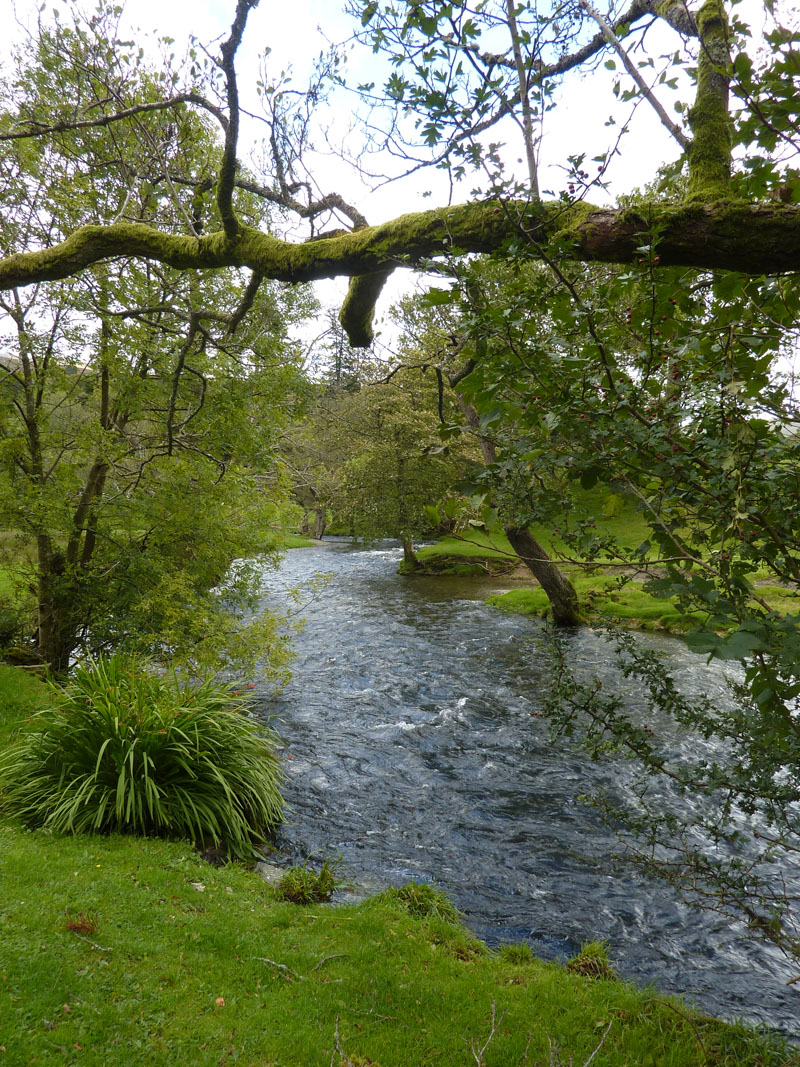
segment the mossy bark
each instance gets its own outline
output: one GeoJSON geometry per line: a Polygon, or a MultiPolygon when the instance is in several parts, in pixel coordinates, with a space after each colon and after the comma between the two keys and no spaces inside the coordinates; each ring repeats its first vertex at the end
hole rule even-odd
{"type": "Polygon", "coordinates": [[[700,44],[695,102],[687,117],[694,138],[686,151],[689,167],[688,200],[709,201],[727,196],[731,172],[731,132],[728,105],[731,61],[728,40],[729,28],[723,0],[706,0],[695,16],[700,44]]]}
{"type": "Polygon", "coordinates": [[[554,623],[559,626],[575,626],[581,624],[578,596],[571,582],[550,559],[546,551],[526,528],[506,526],[504,531],[508,541],[542,587],[549,600],[554,623]]]}
{"type": "MultiPolygon", "coordinates": [[[[267,278],[295,283],[339,276],[372,275],[352,300],[353,311],[345,316],[353,341],[363,346],[370,336],[370,300],[389,271],[457,250],[478,253],[493,251],[513,236],[524,236],[535,255],[537,244],[558,240],[559,247],[577,260],[625,263],[640,258],[643,239],[657,232],[660,264],[713,269],[731,269],[757,274],[800,269],[800,210],[792,205],[718,201],[677,205],[653,205],[643,213],[578,205],[486,201],[406,215],[392,221],[331,238],[292,244],[244,225],[233,239],[220,232],[194,237],[160,232],[144,224],[125,222],[85,226],[49,249],[12,254],[0,261],[0,290],[69,277],[94,264],[110,258],[128,256],[161,262],[179,269],[215,269],[234,266],[248,267],[267,278]]],[[[702,175],[724,165],[719,149],[717,163],[701,160],[699,146],[695,151],[696,195],[703,187],[702,175]]],[[[716,198],[721,187],[718,181],[712,189],[716,198]]]]}
{"type": "Polygon", "coordinates": [[[403,574],[408,574],[423,569],[422,565],[416,555],[413,543],[413,539],[406,537],[402,538],[403,560],[401,569],[403,574]]]}

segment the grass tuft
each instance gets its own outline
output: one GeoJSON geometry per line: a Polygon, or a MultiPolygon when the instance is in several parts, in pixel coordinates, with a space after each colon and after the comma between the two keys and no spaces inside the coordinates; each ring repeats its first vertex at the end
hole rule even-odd
{"type": "Polygon", "coordinates": [[[566,963],[566,970],[570,973],[594,979],[608,981],[618,981],[619,977],[609,959],[607,942],[601,940],[587,942],[583,944],[580,952],[566,963]]]}
{"type": "Polygon", "coordinates": [[[502,960],[515,965],[522,965],[531,963],[534,957],[530,947],[527,943],[522,942],[518,943],[510,943],[502,944],[498,950],[498,955],[502,960]]]}
{"type": "Polygon", "coordinates": [[[276,888],[276,894],[279,899],[303,906],[330,901],[338,884],[335,874],[338,863],[325,861],[318,872],[305,865],[300,865],[289,868],[280,880],[276,888]]]}
{"type": "Polygon", "coordinates": [[[387,889],[383,895],[387,898],[397,902],[413,917],[419,919],[433,918],[455,925],[461,925],[461,915],[456,907],[443,892],[425,883],[411,882],[401,887],[387,889]]]}

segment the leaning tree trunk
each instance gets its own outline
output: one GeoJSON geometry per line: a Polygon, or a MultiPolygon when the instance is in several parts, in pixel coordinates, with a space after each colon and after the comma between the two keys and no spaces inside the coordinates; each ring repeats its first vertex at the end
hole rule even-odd
{"type": "Polygon", "coordinates": [[[503,531],[512,547],[542,587],[549,600],[555,624],[561,626],[574,626],[580,624],[581,620],[577,593],[571,582],[550,559],[546,551],[536,540],[526,528],[506,526],[503,531]]]}
{"type": "MultiPolygon", "coordinates": [[[[549,600],[555,624],[561,626],[575,626],[581,622],[577,592],[570,581],[550,558],[546,550],[533,537],[527,528],[505,525],[504,532],[511,546],[539,583],[549,600]]],[[[496,462],[496,451],[493,441],[480,432],[480,420],[476,409],[456,392],[457,401],[471,429],[476,433],[484,462],[488,466],[496,462]]]]}

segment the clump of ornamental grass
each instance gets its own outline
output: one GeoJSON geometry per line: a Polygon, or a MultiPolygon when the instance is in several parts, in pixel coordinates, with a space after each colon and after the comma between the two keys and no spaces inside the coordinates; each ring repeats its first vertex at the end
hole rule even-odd
{"type": "Polygon", "coordinates": [[[248,699],[228,685],[210,679],[183,683],[176,676],[151,672],[137,659],[111,655],[80,665],[65,687],[50,684],[50,705],[32,716],[19,739],[0,758],[0,787],[4,806],[30,826],[70,833],[126,833],[187,838],[196,843],[221,845],[233,856],[244,858],[282,818],[281,770],[275,754],[277,737],[248,718],[248,699]]]}

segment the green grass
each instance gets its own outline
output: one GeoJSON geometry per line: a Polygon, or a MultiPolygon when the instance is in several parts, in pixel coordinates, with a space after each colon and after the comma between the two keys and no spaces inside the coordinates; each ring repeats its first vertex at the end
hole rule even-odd
{"type": "Polygon", "coordinates": [[[303,535],[297,534],[285,534],[282,539],[282,544],[284,548],[289,549],[311,547],[319,543],[318,542],[303,535]]]}
{"type": "Polygon", "coordinates": [[[48,689],[39,678],[19,668],[0,664],[0,751],[4,751],[18,736],[28,718],[43,707],[49,696],[48,689]]]}
{"type": "Polygon", "coordinates": [[[442,538],[434,544],[424,546],[415,553],[421,562],[435,559],[442,556],[449,556],[469,558],[503,559],[514,558],[515,554],[506,538],[501,534],[489,536],[485,531],[479,528],[474,528],[459,536],[450,536],[442,538]]]}
{"type": "Polygon", "coordinates": [[[247,1063],[327,1067],[332,1061],[337,1030],[343,1052],[391,1067],[468,1063],[468,1045],[488,1038],[493,1002],[503,1021],[483,1058],[487,1065],[549,1064],[549,1041],[558,1044],[564,1062],[585,1063],[608,1026],[610,1030],[595,1065],[780,1064],[781,1057],[760,1052],[756,1036],[692,1014],[685,1007],[624,984],[571,975],[559,966],[489,952],[460,927],[437,918],[415,919],[395,896],[380,896],[358,906],[305,908],[283,903],[253,874],[235,867],[212,869],[182,844],[126,838],[60,838],[3,827],[0,836],[4,885],[12,887],[0,908],[0,1039],[10,1063],[85,1064],[186,1064],[247,1063]]]}
{"type": "MultiPolygon", "coordinates": [[[[617,568],[604,567],[602,562],[590,568],[563,563],[559,565],[577,589],[583,615],[587,622],[600,624],[609,620],[631,628],[683,634],[706,619],[702,612],[683,613],[673,600],[653,596],[643,590],[643,582],[632,579],[620,585],[617,568]]],[[[482,529],[474,528],[457,537],[449,536],[418,551],[418,559],[434,573],[483,575],[496,562],[515,558],[510,546],[501,533],[490,537],[482,529]]],[[[593,516],[599,533],[614,535],[622,552],[631,553],[648,538],[649,529],[642,515],[630,504],[624,505],[618,514],[603,514],[610,496],[606,489],[585,490],[574,490],[577,507],[593,516]]],[[[531,585],[488,597],[487,602],[498,609],[530,616],[545,616],[549,610],[549,601],[540,586],[531,578],[531,585]]],[[[800,597],[777,585],[763,584],[755,589],[777,613],[790,614],[800,612],[800,597]]],[[[531,532],[556,560],[570,554],[558,529],[538,526],[531,532]]],[[[756,581],[767,577],[766,571],[753,577],[756,581]]]]}
{"type": "MultiPolygon", "coordinates": [[[[589,622],[615,621],[639,629],[678,633],[685,632],[706,617],[700,613],[683,613],[669,600],[654,597],[643,591],[641,582],[631,581],[620,587],[612,576],[572,574],[570,576],[578,593],[584,618],[589,622]]],[[[530,616],[542,616],[548,613],[549,602],[544,592],[539,586],[515,589],[488,597],[487,602],[498,609],[530,616]]],[[[575,568],[564,568],[568,573],[575,568]]]]}
{"type": "Polygon", "coordinates": [[[415,553],[424,570],[419,573],[477,576],[513,569],[516,556],[506,538],[500,533],[490,536],[478,528],[473,528],[460,535],[444,537],[434,544],[424,546],[415,553]]]}
{"type": "Polygon", "coordinates": [[[0,566],[0,598],[7,600],[12,597],[15,587],[13,577],[13,573],[8,567],[0,566]]]}
{"type": "MultiPolygon", "coordinates": [[[[0,1060],[9,1064],[96,1065],[252,1064],[261,1067],[325,1067],[369,1062],[387,1067],[468,1064],[496,1028],[481,1058],[487,1067],[584,1064],[602,1041],[592,1067],[626,1065],[776,1067],[798,1062],[783,1048],[748,1030],[697,1015],[682,1004],[617,981],[598,981],[537,960],[521,947],[491,953],[464,928],[436,892],[390,891],[356,906],[299,906],[279,901],[275,891],[242,866],[210,867],[185,843],[123,836],[63,836],[23,829],[7,819],[0,828],[0,1060]]],[[[0,743],[7,743],[22,722],[46,697],[44,686],[16,669],[0,669],[0,743]]]]}

